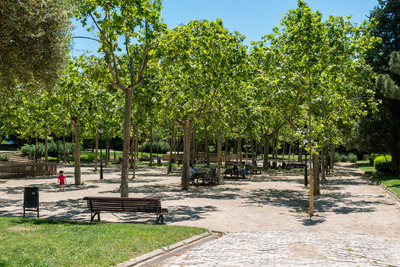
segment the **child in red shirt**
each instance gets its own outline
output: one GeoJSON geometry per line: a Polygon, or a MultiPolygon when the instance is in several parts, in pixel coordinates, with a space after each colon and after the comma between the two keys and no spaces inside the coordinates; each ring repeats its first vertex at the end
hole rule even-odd
{"type": "Polygon", "coordinates": [[[66,183],[66,177],[64,176],[64,172],[62,171],[59,172],[60,174],[58,178],[59,184],[60,182],[60,187],[59,191],[63,190],[64,192],[65,190],[64,186],[66,183]]]}

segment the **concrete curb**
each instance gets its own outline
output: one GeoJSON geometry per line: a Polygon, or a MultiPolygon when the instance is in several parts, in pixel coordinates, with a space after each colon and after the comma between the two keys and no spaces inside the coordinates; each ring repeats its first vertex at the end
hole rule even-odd
{"type": "Polygon", "coordinates": [[[400,206],[400,198],[398,196],[385,186],[383,185],[379,182],[378,183],[379,187],[387,193],[393,198],[396,203],[396,204],[400,206]]]}
{"type": "Polygon", "coordinates": [[[127,267],[132,266],[141,267],[150,266],[167,259],[175,255],[212,240],[217,236],[211,231],[206,233],[189,238],[167,247],[165,247],[143,255],[120,264],[116,265],[116,267],[127,267]]]}

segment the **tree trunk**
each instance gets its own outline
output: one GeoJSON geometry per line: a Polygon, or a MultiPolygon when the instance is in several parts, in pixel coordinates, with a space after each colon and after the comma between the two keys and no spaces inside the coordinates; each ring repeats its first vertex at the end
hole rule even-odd
{"type": "MultiPolygon", "coordinates": [[[[191,133],[192,135],[191,139],[189,136],[190,144],[191,144],[189,150],[190,148],[190,156],[189,161],[192,162],[195,160],[195,141],[196,143],[195,139],[196,139],[195,137],[196,127],[197,126],[193,125],[193,128],[191,133]]],[[[187,140],[184,140],[184,144],[185,142],[187,140]]]]}
{"type": "Polygon", "coordinates": [[[289,147],[288,162],[288,164],[290,164],[292,151],[293,145],[293,139],[292,137],[289,147]]]}
{"type": "Polygon", "coordinates": [[[275,165],[277,169],[278,166],[278,148],[279,134],[280,133],[276,132],[275,139],[275,151],[274,149],[275,157],[275,165]]]}
{"type": "Polygon", "coordinates": [[[138,153],[138,127],[139,127],[136,123],[133,128],[133,135],[135,140],[134,141],[131,146],[134,147],[134,153],[133,151],[131,157],[132,165],[132,179],[135,179],[136,171],[136,161],[138,153]]]}
{"type": "MultiPolygon", "coordinates": [[[[133,169],[133,163],[134,153],[136,153],[136,151],[134,151],[135,137],[135,129],[136,125],[134,123],[132,126],[132,132],[131,143],[132,145],[130,147],[130,164],[129,164],[131,169],[133,169]]],[[[134,176],[131,178],[134,179],[134,176]]]]}
{"type": "Polygon", "coordinates": [[[324,185],[326,181],[325,172],[325,151],[324,146],[322,146],[321,151],[321,177],[322,175],[321,180],[322,185],[324,185]]]}
{"type": "Polygon", "coordinates": [[[125,95],[124,119],[123,136],[123,157],[121,175],[121,184],[120,191],[121,197],[129,197],[129,188],[128,184],[129,172],[129,160],[130,138],[130,127],[131,111],[132,97],[133,93],[133,89],[129,87],[129,88],[125,89],[124,95],[125,95]]]}
{"type": "Polygon", "coordinates": [[[335,144],[331,144],[330,157],[330,168],[332,169],[334,165],[335,151],[336,146],[335,144]]]}
{"type": "Polygon", "coordinates": [[[66,151],[66,143],[65,132],[63,135],[63,158],[65,164],[67,162],[66,151]]]}
{"type": "Polygon", "coordinates": [[[171,173],[172,171],[172,166],[173,152],[173,148],[174,132],[174,124],[173,122],[171,131],[170,146],[170,155],[169,159],[168,168],[167,174],[171,173]]]}
{"type": "Polygon", "coordinates": [[[81,185],[81,177],[80,158],[80,138],[81,126],[79,125],[73,120],[73,124],[75,131],[75,148],[74,159],[75,163],[74,164],[74,171],[75,171],[74,175],[75,181],[75,185],[81,185]]]}
{"type": "Polygon", "coordinates": [[[96,129],[95,144],[95,162],[94,171],[97,171],[98,159],[98,154],[99,138],[98,132],[96,129]]]}
{"type": "Polygon", "coordinates": [[[36,154],[37,155],[38,139],[38,137],[36,134],[35,148],[34,153],[34,157],[33,158],[35,162],[37,161],[36,156],[37,158],[36,154]]]}
{"type": "Polygon", "coordinates": [[[205,148],[206,158],[207,166],[210,166],[210,158],[209,147],[208,132],[208,128],[206,125],[205,130],[205,148]]]}
{"type": "Polygon", "coordinates": [[[105,159],[106,159],[105,165],[109,165],[108,164],[110,160],[110,137],[107,137],[105,138],[106,142],[106,155],[105,159]]]}
{"type": "Polygon", "coordinates": [[[299,146],[298,150],[299,148],[298,153],[298,162],[301,162],[303,157],[302,148],[299,144],[299,146]]]}
{"type": "Polygon", "coordinates": [[[151,125],[150,128],[150,161],[149,166],[152,166],[153,156],[153,130],[151,125]]]}
{"type": "Polygon", "coordinates": [[[242,153],[241,148],[242,137],[240,133],[238,135],[237,146],[237,150],[239,163],[241,168],[243,168],[243,157],[242,153]]]}
{"type": "Polygon", "coordinates": [[[222,155],[222,127],[223,126],[219,125],[218,137],[217,142],[217,163],[218,161],[217,170],[217,178],[218,176],[221,180],[221,173],[222,155]]]}
{"type": "Polygon", "coordinates": [[[272,137],[268,135],[264,135],[264,154],[263,169],[268,170],[269,168],[268,160],[269,154],[269,145],[271,138],[272,137]]]}
{"type": "Polygon", "coordinates": [[[320,190],[319,173],[319,162],[318,155],[314,153],[312,155],[313,168],[313,172],[314,190],[314,195],[318,195],[320,194],[320,190]]]}
{"type": "Polygon", "coordinates": [[[48,160],[48,136],[47,131],[46,129],[45,136],[45,161],[47,164],[48,160]]]}
{"type": "Polygon", "coordinates": [[[392,156],[391,171],[391,175],[396,176],[398,176],[400,173],[400,143],[398,142],[395,144],[393,144],[391,152],[392,156]]]}
{"type": "Polygon", "coordinates": [[[184,147],[183,152],[183,160],[182,173],[181,186],[182,190],[188,190],[189,188],[190,178],[189,174],[190,154],[190,142],[191,132],[190,134],[191,128],[191,122],[189,121],[185,121],[183,127],[184,134],[184,138],[183,147],[184,147]]]}
{"type": "Polygon", "coordinates": [[[251,155],[252,163],[252,167],[255,168],[257,167],[256,157],[254,148],[254,144],[253,135],[251,131],[250,133],[250,139],[251,155]]]}

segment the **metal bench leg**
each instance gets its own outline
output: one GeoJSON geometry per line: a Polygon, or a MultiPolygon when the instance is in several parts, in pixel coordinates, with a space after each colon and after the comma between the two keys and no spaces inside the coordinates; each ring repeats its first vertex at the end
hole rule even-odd
{"type": "Polygon", "coordinates": [[[99,222],[100,220],[100,211],[97,211],[93,213],[92,211],[91,216],[91,222],[93,222],[95,216],[97,215],[98,219],[99,222]]]}

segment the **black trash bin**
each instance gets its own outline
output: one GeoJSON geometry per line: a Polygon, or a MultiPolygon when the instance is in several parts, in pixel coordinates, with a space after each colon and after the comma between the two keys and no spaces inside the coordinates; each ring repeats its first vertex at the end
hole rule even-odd
{"type": "Polygon", "coordinates": [[[23,218],[25,218],[25,211],[36,211],[37,213],[37,218],[39,218],[39,187],[25,187],[24,193],[23,210],[23,218]]]}
{"type": "Polygon", "coordinates": [[[160,167],[161,166],[161,162],[162,158],[158,157],[157,159],[157,163],[160,167]]]}

